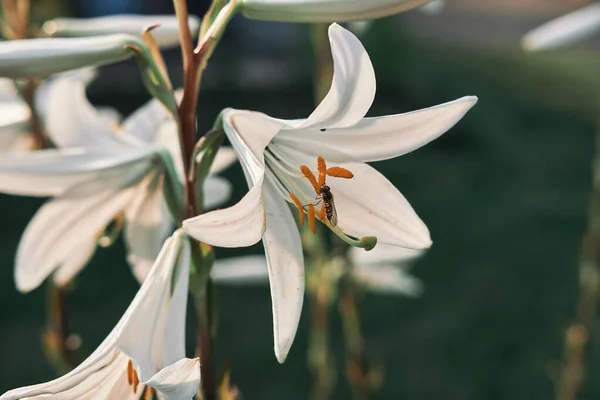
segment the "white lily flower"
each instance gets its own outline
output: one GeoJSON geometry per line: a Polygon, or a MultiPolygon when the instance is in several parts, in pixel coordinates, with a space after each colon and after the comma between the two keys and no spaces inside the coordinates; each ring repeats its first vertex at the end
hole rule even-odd
{"type": "Polygon", "coordinates": [[[528,51],[545,50],[555,48],[567,45],[589,37],[600,29],[600,3],[596,2],[548,22],[533,30],[526,34],[522,40],[522,47],[528,51]]]}
{"type": "Polygon", "coordinates": [[[143,393],[156,390],[160,399],[191,399],[197,391],[200,381],[200,370],[199,359],[185,359],[185,324],[188,290],[190,255],[190,242],[184,233],[179,230],[165,242],[156,261],[134,299],[116,326],[95,351],[75,369],[63,376],[48,382],[11,390],[0,396],[0,400],[49,398],[64,399],[138,399],[143,393]]]}
{"type": "Polygon", "coordinates": [[[244,16],[252,19],[287,22],[342,22],[380,18],[398,13],[422,6],[432,0],[240,0],[240,10],[244,16]]]}
{"type": "MultiPolygon", "coordinates": [[[[162,191],[166,182],[178,181],[174,169],[184,169],[173,165],[179,155],[176,125],[169,113],[157,100],[152,100],[126,119],[122,127],[112,126],[86,99],[84,82],[66,75],[56,80],[47,94],[46,129],[51,140],[58,148],[26,153],[0,156],[0,192],[21,195],[55,197],[40,208],[24,232],[17,250],[15,272],[16,285],[19,290],[28,291],[36,287],[55,270],[54,280],[59,284],[67,283],[87,262],[94,253],[99,236],[112,220],[124,221],[125,238],[134,274],[140,282],[144,279],[166,237],[172,232],[173,222],[165,208],[162,191]]],[[[205,181],[205,205],[208,209],[226,200],[230,191],[229,185],[224,179],[211,177],[205,181]]],[[[234,160],[234,152],[225,150],[219,152],[217,166],[222,169],[234,160]]]]}
{"type": "MultiPolygon", "coordinates": [[[[0,78],[0,153],[10,153],[31,151],[35,148],[30,125],[31,113],[29,107],[18,93],[13,80],[5,78],[0,78]]],[[[47,79],[37,89],[35,107],[39,117],[44,121],[48,107],[48,95],[54,82],[61,81],[56,79],[47,79]]],[[[97,74],[93,67],[62,73],[61,76],[66,76],[80,80],[86,85],[90,83],[97,74]]],[[[117,125],[120,121],[121,117],[117,111],[109,107],[104,107],[97,110],[109,125],[117,125]]]]}
{"type": "Polygon", "coordinates": [[[368,55],[358,39],[337,24],[332,24],[329,30],[334,66],[333,81],[329,93],[307,119],[292,121],[276,119],[257,112],[227,109],[223,114],[224,129],[241,162],[250,190],[239,203],[229,208],[215,211],[184,221],[184,230],[197,239],[216,246],[227,247],[250,246],[262,238],[268,262],[274,322],[275,354],[280,362],[284,361],[295,335],[304,297],[304,265],[300,237],[294,218],[286,202],[299,205],[301,219],[307,210],[314,224],[315,183],[310,183],[300,172],[300,166],[314,165],[317,157],[322,155],[324,163],[341,165],[334,172],[352,171],[354,179],[331,179],[327,181],[333,195],[338,212],[338,221],[335,227],[319,212],[320,220],[349,243],[361,246],[366,245],[347,236],[376,235],[380,243],[410,248],[426,248],[431,244],[428,230],[399,191],[381,173],[365,163],[396,157],[411,152],[438,137],[454,125],[476,102],[476,97],[469,97],[410,113],[371,118],[364,118],[373,101],[375,92],[375,75],[368,55]]]}
{"type": "Polygon", "coordinates": [[[370,291],[382,294],[401,294],[413,297],[419,296],[423,290],[423,286],[420,280],[410,275],[407,270],[413,262],[423,254],[423,250],[408,249],[394,246],[379,244],[371,251],[367,252],[355,247],[350,248],[348,255],[349,259],[353,265],[352,274],[355,281],[361,286],[370,291]]]}
{"type": "Polygon", "coordinates": [[[146,47],[139,38],[131,35],[121,34],[84,38],[48,38],[4,41],[0,41],[0,76],[11,78],[33,78],[50,75],[61,72],[91,66],[100,66],[128,59],[135,55],[134,49],[142,49],[146,47]]]}
{"type": "Polygon", "coordinates": [[[4,78],[0,78],[0,153],[4,153],[21,152],[31,150],[34,143],[29,133],[30,110],[26,103],[19,96],[12,80],[4,78]]]}
{"type": "MultiPolygon", "coordinates": [[[[81,19],[75,18],[59,18],[48,21],[43,25],[42,30],[50,36],[82,37],[89,36],[97,36],[118,33],[128,34],[140,37],[143,30],[152,25],[159,25],[158,29],[153,30],[152,34],[159,47],[164,48],[179,46],[179,27],[176,15],[134,15],[124,14],[81,19]]],[[[196,35],[200,26],[200,19],[195,16],[189,16],[188,21],[191,32],[196,35]]]]}

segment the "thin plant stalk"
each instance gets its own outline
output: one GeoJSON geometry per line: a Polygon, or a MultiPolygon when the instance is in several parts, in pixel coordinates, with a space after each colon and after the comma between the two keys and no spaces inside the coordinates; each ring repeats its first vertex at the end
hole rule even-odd
{"type": "MultiPolygon", "coordinates": [[[[181,152],[185,171],[194,171],[194,151],[197,139],[197,104],[202,73],[228,22],[238,9],[235,0],[225,4],[219,0],[213,0],[209,13],[213,14],[219,10],[214,19],[207,15],[203,20],[198,44],[194,49],[192,32],[189,27],[187,5],[185,0],[173,0],[179,27],[179,33],[183,62],[183,96],[177,114],[181,152]]],[[[193,297],[196,319],[196,352],[201,361],[202,390],[199,397],[205,400],[213,400],[217,398],[217,388],[215,374],[215,363],[213,357],[213,319],[211,315],[212,305],[210,270],[211,262],[203,262],[202,254],[195,254],[196,264],[190,282],[190,293],[193,297]]],[[[185,213],[183,218],[190,218],[203,213],[195,192],[196,185],[194,173],[186,173],[184,184],[185,213]]],[[[198,253],[203,244],[198,242],[193,248],[198,253]]]]}
{"type": "Polygon", "coordinates": [[[587,374],[587,359],[589,352],[589,342],[594,333],[593,330],[596,324],[596,316],[600,286],[600,148],[600,126],[596,130],[595,145],[595,153],[592,168],[592,184],[588,207],[588,223],[586,232],[583,237],[579,265],[579,295],[575,317],[565,332],[562,368],[557,382],[556,395],[556,400],[574,400],[578,397],[587,374]]]}

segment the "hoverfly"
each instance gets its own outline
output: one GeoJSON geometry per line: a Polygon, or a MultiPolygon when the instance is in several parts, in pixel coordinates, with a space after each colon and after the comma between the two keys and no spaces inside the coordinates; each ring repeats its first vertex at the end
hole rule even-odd
{"type": "Polygon", "coordinates": [[[329,185],[323,184],[320,188],[320,200],[322,200],[324,204],[325,211],[326,217],[329,221],[332,226],[337,226],[337,213],[333,199],[333,193],[332,195],[329,185]]]}

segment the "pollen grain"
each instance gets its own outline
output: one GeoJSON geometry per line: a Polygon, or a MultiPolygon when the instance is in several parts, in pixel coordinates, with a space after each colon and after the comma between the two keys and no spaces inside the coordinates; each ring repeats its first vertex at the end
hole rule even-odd
{"type": "Polygon", "coordinates": [[[304,210],[302,204],[298,198],[297,196],[292,193],[289,193],[289,195],[292,200],[296,206],[298,210],[300,225],[301,226],[303,226],[304,222],[305,215],[304,214],[304,210]]]}

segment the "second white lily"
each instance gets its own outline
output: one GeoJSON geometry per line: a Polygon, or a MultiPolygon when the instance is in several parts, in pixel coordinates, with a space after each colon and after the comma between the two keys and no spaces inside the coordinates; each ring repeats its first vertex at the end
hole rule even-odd
{"type": "MultiPolygon", "coordinates": [[[[66,74],[53,84],[47,94],[46,127],[49,137],[58,148],[14,155],[0,155],[0,191],[11,194],[54,197],[39,210],[27,227],[19,244],[16,258],[15,279],[18,290],[28,291],[36,287],[57,268],[54,278],[58,284],[65,284],[85,265],[95,251],[99,236],[113,219],[125,224],[125,237],[133,270],[140,283],[148,272],[165,238],[172,232],[173,222],[166,210],[162,193],[166,180],[170,184],[179,184],[178,171],[183,168],[178,161],[179,153],[176,126],[166,110],[157,100],[153,100],[129,117],[121,127],[113,125],[89,103],[85,95],[85,83],[66,74]]],[[[229,184],[221,179],[210,178],[205,183],[207,207],[213,207],[229,197],[229,184]]],[[[225,149],[220,155],[217,163],[222,169],[234,160],[233,155],[225,149]]]]}
{"type": "Polygon", "coordinates": [[[305,206],[315,202],[315,188],[300,171],[300,165],[313,166],[320,155],[328,165],[336,164],[354,173],[352,179],[331,179],[327,182],[334,196],[338,212],[338,224],[333,229],[350,243],[360,244],[347,235],[358,238],[368,235],[376,236],[381,243],[416,249],[429,247],[431,242],[427,228],[400,192],[381,174],[365,162],[389,159],[411,152],[438,137],[454,125],[477,101],[477,97],[465,97],[452,102],[409,113],[372,118],[364,118],[373,101],[375,93],[375,75],[368,55],[355,35],[334,23],[329,30],[334,66],[333,81],[329,93],[308,118],[300,120],[279,120],[257,112],[227,109],[223,115],[224,129],[241,162],[250,190],[240,202],[229,208],[212,212],[184,221],[184,230],[197,239],[216,246],[229,247],[249,246],[262,239],[267,257],[273,309],[275,353],[280,363],[285,360],[296,332],[304,296],[304,263],[299,232],[287,203],[300,203],[299,211],[307,211],[305,206]]]}

